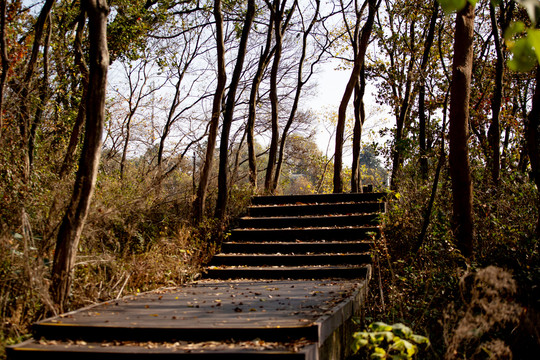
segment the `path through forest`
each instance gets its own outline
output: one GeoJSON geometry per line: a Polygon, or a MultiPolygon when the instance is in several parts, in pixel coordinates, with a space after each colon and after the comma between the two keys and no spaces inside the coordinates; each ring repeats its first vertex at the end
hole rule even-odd
{"type": "Polygon", "coordinates": [[[153,358],[210,359],[343,359],[349,353],[348,344],[353,328],[351,318],[360,315],[371,273],[369,249],[372,237],[378,234],[378,214],[385,210],[383,193],[364,192],[356,194],[340,194],[254,197],[247,217],[241,219],[209,266],[205,279],[179,287],[163,289],[100,304],[41,321],[34,326],[34,338],[8,349],[8,359],[35,359],[38,354],[59,359],[148,359],[153,358]]]}

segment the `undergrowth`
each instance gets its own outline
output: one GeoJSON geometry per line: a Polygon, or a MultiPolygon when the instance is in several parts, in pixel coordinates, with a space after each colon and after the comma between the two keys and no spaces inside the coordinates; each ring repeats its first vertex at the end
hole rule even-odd
{"type": "MultiPolygon", "coordinates": [[[[190,219],[193,196],[192,179],[181,174],[170,176],[160,183],[155,182],[156,176],[143,176],[134,172],[127,172],[122,180],[115,172],[101,172],[98,179],[96,191],[78,250],[68,310],[72,310],[99,302],[163,287],[173,287],[198,278],[204,265],[219,248],[226,224],[219,223],[209,217],[197,225],[190,219]]],[[[37,194],[33,202],[40,205],[27,209],[32,213],[22,220],[14,205],[10,215],[14,222],[26,224],[19,228],[2,227],[0,237],[0,359],[5,358],[5,346],[17,343],[29,337],[30,325],[36,321],[55,314],[55,309],[49,297],[50,274],[54,250],[54,240],[61,211],[55,214],[53,207],[63,208],[69,193],[69,179],[66,184],[56,183],[52,191],[37,194]],[[53,224],[50,233],[46,232],[49,223],[53,224]]],[[[231,216],[236,216],[245,210],[250,198],[250,189],[237,185],[231,192],[231,216]]],[[[208,201],[211,209],[215,194],[210,193],[208,201]]]]}
{"type": "MultiPolygon", "coordinates": [[[[516,282],[516,292],[511,296],[501,295],[513,310],[518,308],[523,310],[513,312],[513,322],[507,322],[507,326],[492,328],[503,333],[502,338],[494,338],[482,344],[484,348],[502,349],[502,344],[513,354],[513,359],[528,359],[525,352],[540,351],[540,288],[540,259],[537,239],[534,234],[537,216],[537,189],[525,177],[514,174],[504,176],[497,187],[479,177],[480,171],[475,176],[475,196],[474,200],[475,226],[475,254],[473,260],[464,258],[454,246],[450,220],[452,212],[451,205],[450,182],[448,175],[444,173],[439,184],[427,234],[420,249],[414,252],[414,246],[421,231],[431,185],[419,186],[418,182],[401,180],[398,193],[390,193],[388,211],[383,217],[383,233],[373,249],[374,270],[367,304],[366,323],[381,321],[388,323],[404,323],[417,333],[429,337],[431,344],[422,359],[502,359],[507,357],[489,357],[487,352],[477,351],[481,346],[473,340],[467,345],[457,345],[459,329],[471,308],[471,294],[475,290],[463,288],[464,279],[489,266],[495,266],[516,282]],[[451,356],[454,350],[459,348],[463,356],[451,356]],[[514,332],[508,333],[509,323],[514,332]]],[[[493,316],[486,314],[487,321],[495,321],[493,316]]]]}

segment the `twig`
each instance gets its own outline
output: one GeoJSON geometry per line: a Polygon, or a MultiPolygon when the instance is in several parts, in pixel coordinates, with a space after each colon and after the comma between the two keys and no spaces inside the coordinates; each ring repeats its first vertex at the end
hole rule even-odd
{"type": "Polygon", "coordinates": [[[119,299],[123,291],[123,290],[127,283],[130,277],[130,274],[128,274],[124,282],[115,299],[119,299]]]}

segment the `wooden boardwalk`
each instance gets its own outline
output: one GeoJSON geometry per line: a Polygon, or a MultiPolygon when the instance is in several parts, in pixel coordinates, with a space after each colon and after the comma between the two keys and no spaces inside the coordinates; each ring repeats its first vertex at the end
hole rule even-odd
{"type": "Polygon", "coordinates": [[[240,226],[223,245],[223,253],[216,256],[209,267],[206,279],[180,287],[164,289],[100,304],[41,321],[34,326],[34,339],[8,348],[8,359],[33,359],[44,355],[58,359],[155,359],[159,358],[200,359],[343,359],[347,352],[346,346],[352,316],[360,315],[370,276],[369,241],[367,237],[377,233],[378,229],[372,208],[383,211],[382,194],[367,193],[361,194],[319,195],[296,197],[254,197],[249,217],[240,220],[240,226]],[[291,217],[289,210],[280,213],[280,208],[291,208],[298,205],[297,217],[291,217]],[[356,208],[355,213],[342,213],[351,209],[356,208]],[[316,207],[322,208],[322,214],[317,213],[316,207]],[[263,215],[255,215],[264,208],[263,215]]]}

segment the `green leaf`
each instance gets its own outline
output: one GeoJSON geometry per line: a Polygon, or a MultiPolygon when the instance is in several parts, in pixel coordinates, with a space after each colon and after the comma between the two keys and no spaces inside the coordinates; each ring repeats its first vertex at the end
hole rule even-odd
{"type": "Polygon", "coordinates": [[[392,325],[392,331],[393,333],[401,338],[406,338],[408,339],[412,333],[413,333],[411,329],[403,324],[399,323],[392,325]]]}
{"type": "Polygon", "coordinates": [[[419,335],[413,334],[408,338],[413,341],[417,344],[425,344],[429,345],[430,343],[429,339],[427,337],[419,335]]]}
{"type": "Polygon", "coordinates": [[[386,357],[386,351],[383,349],[379,347],[375,347],[374,351],[370,356],[371,359],[385,359],[386,357]]]}
{"type": "Polygon", "coordinates": [[[410,359],[407,355],[403,354],[394,354],[396,355],[391,355],[391,359],[394,360],[405,360],[410,359]]]}
{"type": "Polygon", "coordinates": [[[394,343],[390,348],[390,350],[396,350],[400,352],[401,353],[405,354],[410,358],[416,354],[418,350],[417,346],[406,340],[402,339],[400,339],[400,340],[394,343]]]}
{"type": "Polygon", "coordinates": [[[357,339],[368,339],[369,337],[369,333],[365,332],[357,332],[353,334],[353,337],[357,339]]]}
{"type": "Polygon", "coordinates": [[[392,326],[385,324],[387,323],[381,322],[374,322],[368,326],[370,330],[374,331],[373,332],[392,331],[392,326]]]}
{"type": "Polygon", "coordinates": [[[462,9],[466,6],[467,0],[439,0],[439,3],[443,9],[443,10],[447,15],[461,10],[462,9]]]}
{"type": "Polygon", "coordinates": [[[353,353],[356,353],[362,348],[369,345],[369,341],[365,339],[356,339],[352,342],[351,346],[353,353]]]}
{"type": "Polygon", "coordinates": [[[393,332],[387,331],[388,332],[383,332],[384,336],[385,336],[385,340],[388,342],[392,342],[395,336],[393,332]]]}
{"type": "Polygon", "coordinates": [[[513,22],[505,29],[504,34],[504,38],[506,42],[506,44],[510,49],[514,44],[514,42],[513,37],[516,35],[521,33],[525,31],[525,24],[520,21],[516,21],[518,22],[513,22]]]}
{"type": "Polygon", "coordinates": [[[517,40],[511,50],[512,54],[512,58],[508,62],[508,66],[511,70],[525,72],[531,71],[537,63],[536,53],[531,44],[528,38],[526,37],[517,40]]]}
{"type": "Polygon", "coordinates": [[[540,29],[528,29],[527,32],[527,37],[529,40],[529,42],[533,49],[536,55],[537,59],[537,60],[540,64],[540,29]]]}

